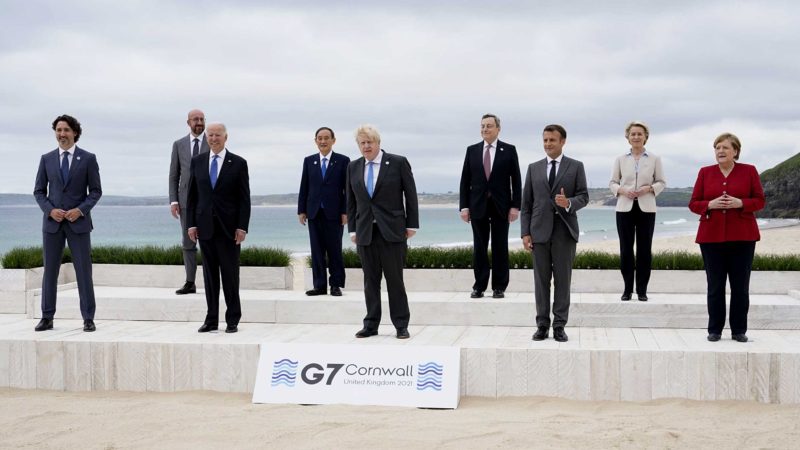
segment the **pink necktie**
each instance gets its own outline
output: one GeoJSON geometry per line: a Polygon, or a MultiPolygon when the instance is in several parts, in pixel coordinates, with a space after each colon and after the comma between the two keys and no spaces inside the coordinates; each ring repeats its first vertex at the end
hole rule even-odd
{"type": "Polygon", "coordinates": [[[486,148],[483,158],[483,163],[485,175],[487,180],[489,179],[491,172],[491,159],[490,150],[492,146],[490,143],[486,148]]]}

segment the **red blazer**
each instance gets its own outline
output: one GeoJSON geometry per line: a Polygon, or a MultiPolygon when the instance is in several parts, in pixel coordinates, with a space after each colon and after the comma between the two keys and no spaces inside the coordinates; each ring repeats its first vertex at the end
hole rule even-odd
{"type": "Polygon", "coordinates": [[[714,243],[732,241],[760,241],[760,235],[754,212],[763,208],[765,204],[765,199],[758,172],[754,166],[737,162],[728,177],[724,177],[718,165],[707,166],[700,169],[693,191],[689,205],[691,211],[701,216],[696,239],[696,243],[714,243]],[[731,196],[741,199],[744,206],[739,209],[719,210],[721,209],[708,210],[708,202],[722,195],[725,191],[731,196]]]}

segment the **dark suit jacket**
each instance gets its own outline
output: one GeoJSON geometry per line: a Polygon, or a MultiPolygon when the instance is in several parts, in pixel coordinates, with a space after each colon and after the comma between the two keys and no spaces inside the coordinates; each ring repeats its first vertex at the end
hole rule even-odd
{"type": "Polygon", "coordinates": [[[765,197],[758,172],[754,166],[737,162],[728,177],[724,177],[717,164],[700,168],[689,205],[689,210],[701,216],[696,237],[696,243],[710,243],[734,241],[760,241],[760,234],[754,213],[765,206],[765,197]],[[743,204],[742,208],[726,210],[716,209],[708,210],[708,202],[724,194],[724,192],[733,197],[741,199],[743,204]]]}
{"type": "Polygon", "coordinates": [[[228,149],[217,180],[216,186],[212,190],[209,173],[209,154],[200,154],[192,159],[187,211],[187,228],[198,227],[198,239],[204,240],[211,239],[216,225],[221,225],[225,234],[231,239],[235,239],[235,233],[236,229],[247,231],[251,212],[249,181],[247,162],[242,158],[232,153],[228,149]]]}
{"type": "MultiPolygon", "coordinates": [[[[186,208],[187,204],[188,190],[190,178],[190,165],[192,157],[193,145],[188,134],[173,143],[170,163],[169,176],[169,202],[179,202],[180,208],[186,208]]],[[[205,133],[199,145],[199,153],[207,153],[209,149],[205,133]]]]}
{"type": "Polygon", "coordinates": [[[477,219],[483,218],[487,213],[486,209],[488,194],[490,194],[501,215],[506,217],[510,208],[520,208],[521,202],[521,181],[520,170],[517,152],[515,146],[498,140],[490,178],[486,180],[483,164],[483,154],[486,143],[482,141],[467,148],[460,184],[460,194],[459,209],[469,208],[470,216],[477,219]]]}
{"type": "Polygon", "coordinates": [[[577,242],[579,238],[579,229],[577,216],[576,212],[585,206],[589,201],[585,172],[582,162],[563,155],[552,190],[547,180],[547,157],[529,165],[524,186],[521,214],[521,236],[531,235],[533,243],[544,243],[549,241],[552,235],[553,223],[556,212],[560,218],[567,226],[573,239],[577,242]],[[569,212],[557,205],[554,199],[556,194],[560,193],[562,187],[565,191],[565,196],[570,200],[571,204],[569,212]]]}
{"type": "Polygon", "coordinates": [[[43,231],[49,233],[56,233],[62,224],[66,224],[76,233],[83,233],[90,232],[93,228],[90,212],[102,195],[99,167],[95,155],[76,146],[73,156],[66,185],[62,182],[60,170],[59,148],[45,154],[41,157],[34,188],[34,195],[37,202],[44,214],[43,221],[43,231]],[[68,210],[77,207],[84,215],[74,222],[64,221],[58,223],[49,216],[51,211],[56,208],[68,210]]]}
{"type": "Polygon", "coordinates": [[[347,200],[348,232],[356,232],[356,245],[370,245],[372,241],[373,222],[376,222],[382,236],[387,242],[404,242],[406,238],[406,230],[419,228],[418,202],[415,184],[410,164],[405,157],[388,153],[383,151],[380,171],[373,192],[373,198],[369,196],[364,178],[365,158],[363,157],[349,163],[347,171],[347,200]]]}
{"type": "Polygon", "coordinates": [[[315,219],[322,203],[325,207],[324,210],[328,220],[334,220],[346,213],[346,199],[345,188],[347,173],[347,167],[350,162],[349,158],[332,151],[328,156],[328,164],[324,180],[321,172],[319,152],[309,156],[304,159],[301,181],[298,198],[298,214],[306,214],[309,219],[315,219]]]}

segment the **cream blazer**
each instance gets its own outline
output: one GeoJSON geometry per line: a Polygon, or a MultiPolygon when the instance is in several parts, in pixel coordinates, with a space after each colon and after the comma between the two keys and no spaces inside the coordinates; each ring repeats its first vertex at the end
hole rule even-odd
{"type": "Polygon", "coordinates": [[[616,212],[629,212],[633,205],[633,200],[624,195],[617,195],[621,187],[628,189],[637,189],[642,186],[649,185],[653,187],[654,192],[645,194],[638,197],[639,208],[644,212],[656,212],[656,196],[662,192],[666,186],[660,157],[646,150],[639,160],[639,171],[637,176],[635,158],[629,153],[617,157],[614,163],[609,187],[613,195],[617,197],[616,212]]]}

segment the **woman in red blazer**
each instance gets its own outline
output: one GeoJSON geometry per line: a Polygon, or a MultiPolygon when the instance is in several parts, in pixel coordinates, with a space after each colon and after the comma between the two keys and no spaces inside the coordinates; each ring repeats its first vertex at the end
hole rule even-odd
{"type": "Polygon", "coordinates": [[[740,139],[730,133],[725,133],[715,138],[714,145],[717,164],[700,168],[689,205],[691,211],[701,216],[696,239],[701,249],[708,282],[707,303],[709,316],[708,331],[708,340],[714,342],[720,339],[725,323],[726,309],[725,294],[726,280],[730,279],[731,298],[730,303],[730,323],[732,338],[739,342],[747,342],[747,315],[749,307],[749,281],[756,241],[761,239],[754,213],[764,207],[765,199],[758,172],[754,166],[738,163],[741,149],[740,139]]]}

